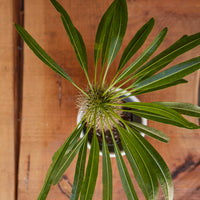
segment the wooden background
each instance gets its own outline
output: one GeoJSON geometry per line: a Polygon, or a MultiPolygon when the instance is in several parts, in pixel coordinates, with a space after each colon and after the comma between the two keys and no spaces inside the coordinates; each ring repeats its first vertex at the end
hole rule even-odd
{"type": "MultiPolygon", "coordinates": [[[[59,15],[48,0],[24,0],[24,8],[20,0],[0,0],[0,86],[0,189],[0,200],[35,200],[41,188],[53,154],[75,127],[77,114],[76,101],[77,90],[68,82],[50,70],[35,57],[25,44],[23,51],[18,37],[14,29],[14,21],[23,24],[24,18],[24,26],[49,54],[64,68],[74,81],[84,88],[87,84],[62,25],[59,15]]],[[[158,52],[167,47],[184,34],[192,34],[200,31],[200,0],[170,0],[166,1],[154,0],[127,0],[129,15],[128,27],[123,44],[122,49],[126,46],[128,42],[140,27],[153,16],[156,21],[154,29],[148,40],[142,49],[143,50],[166,25],[169,29],[168,33],[163,45],[159,48],[158,52]]],[[[200,130],[186,130],[149,121],[149,125],[165,132],[170,138],[169,144],[163,144],[153,140],[149,140],[164,158],[169,167],[173,177],[175,188],[175,200],[200,200],[200,130]]],[[[75,25],[83,36],[87,48],[90,77],[93,77],[93,50],[95,35],[100,18],[112,1],[108,0],[60,0],[70,15],[75,25]]],[[[197,72],[186,77],[189,83],[161,91],[139,96],[140,100],[145,102],[158,101],[179,101],[197,104],[198,94],[199,73],[197,72]]],[[[51,189],[47,200],[60,200],[69,199],[75,166],[74,161],[59,183],[51,189]]],[[[112,159],[114,185],[113,200],[126,199],[121,183],[115,159],[112,159]]],[[[94,200],[102,200],[101,166],[94,196],[94,200]]],[[[174,64],[200,55],[200,48],[196,48],[175,61],[174,64]]],[[[107,79],[111,79],[116,67],[113,67],[107,79]]],[[[144,199],[139,190],[136,185],[139,195],[139,199],[144,199]]],[[[197,119],[190,119],[194,122],[198,123],[197,119]]],[[[161,194],[159,199],[163,199],[161,194]]]]}

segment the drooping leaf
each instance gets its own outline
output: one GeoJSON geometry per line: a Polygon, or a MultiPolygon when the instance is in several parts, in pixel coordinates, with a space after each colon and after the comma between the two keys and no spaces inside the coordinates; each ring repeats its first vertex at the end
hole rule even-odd
{"type": "Polygon", "coordinates": [[[96,183],[98,173],[99,155],[99,145],[96,134],[93,134],[92,142],[91,147],[90,153],[87,166],[85,178],[83,183],[82,186],[80,200],[91,200],[93,195],[96,183]]]}
{"type": "Polygon", "coordinates": [[[196,117],[200,118],[200,107],[189,103],[177,102],[155,102],[155,103],[166,106],[177,111],[178,113],[194,117],[196,117]]]}
{"type": "Polygon", "coordinates": [[[47,54],[44,50],[32,37],[24,28],[17,24],[15,24],[15,26],[18,32],[23,39],[26,43],[39,59],[43,62],[53,70],[61,76],[68,80],[72,83],[74,84],[74,83],[67,73],[47,54]]]}
{"type": "Polygon", "coordinates": [[[65,142],[58,151],[54,155],[52,163],[49,168],[44,181],[43,186],[37,199],[38,200],[45,200],[47,196],[51,186],[53,183],[54,177],[57,172],[57,171],[59,168],[60,163],[63,161],[63,157],[64,157],[66,152],[67,152],[69,147],[71,148],[72,141],[74,140],[74,136],[76,135],[80,135],[81,132],[83,128],[83,125],[78,128],[76,127],[72,134],[69,136],[65,142]]]}
{"type": "Polygon", "coordinates": [[[188,81],[184,79],[179,79],[181,80],[174,81],[170,83],[163,85],[161,85],[157,87],[145,90],[138,91],[133,94],[136,95],[137,95],[151,92],[167,88],[181,84],[185,83],[189,82],[188,81]]]}
{"type": "Polygon", "coordinates": [[[146,198],[146,200],[155,200],[158,194],[158,190],[159,188],[157,178],[154,171],[149,168],[149,164],[145,157],[147,155],[143,155],[141,151],[140,153],[136,148],[132,140],[131,141],[129,137],[127,137],[127,131],[122,128],[118,127],[118,130],[120,134],[120,138],[122,142],[123,148],[126,154],[126,156],[132,168],[133,172],[138,184],[140,187],[143,193],[146,198]]]}
{"type": "Polygon", "coordinates": [[[61,18],[64,26],[69,38],[71,43],[73,47],[77,58],[86,75],[88,75],[87,57],[87,55],[85,45],[83,41],[82,37],[78,30],[76,29],[71,20],[68,14],[64,8],[55,0],[51,0],[51,2],[56,9],[61,15],[61,18]]]}
{"type": "Polygon", "coordinates": [[[72,193],[70,197],[70,200],[78,200],[82,185],[84,177],[85,167],[86,158],[87,152],[87,140],[86,138],[85,142],[81,148],[79,152],[77,163],[76,162],[76,167],[74,179],[72,190],[72,193]]]}
{"type": "Polygon", "coordinates": [[[105,138],[103,135],[102,155],[102,174],[103,190],[103,200],[112,200],[112,193],[113,189],[112,182],[112,170],[110,157],[108,148],[107,144],[105,140],[105,138]]]}
{"type": "Polygon", "coordinates": [[[128,200],[138,200],[138,198],[133,185],[128,171],[124,161],[121,154],[118,146],[115,141],[116,140],[113,140],[114,144],[114,146],[116,158],[117,163],[119,172],[121,178],[122,184],[128,200]]]}
{"type": "Polygon", "coordinates": [[[166,164],[162,158],[159,154],[148,141],[144,138],[138,133],[133,131],[132,129],[127,129],[129,130],[128,133],[129,140],[132,141],[135,146],[135,148],[137,148],[139,152],[141,152],[146,160],[149,164],[150,170],[153,170],[159,181],[164,194],[166,200],[173,200],[174,190],[171,175],[169,170],[166,164]]]}
{"type": "Polygon", "coordinates": [[[139,82],[134,85],[134,91],[151,89],[152,88],[159,87],[160,85],[164,85],[180,79],[199,69],[200,67],[200,57],[196,57],[187,61],[174,66],[159,73],[146,79],[139,82]]]}
{"type": "Polygon", "coordinates": [[[137,78],[139,76],[142,76],[135,82],[138,82],[148,77],[149,77],[165,67],[177,57],[182,54],[188,51],[193,48],[194,48],[200,44],[200,33],[199,33],[189,36],[185,35],[182,37],[168,48],[159,54],[142,67],[140,68],[136,74],[137,74],[137,78]]]}
{"type": "MultiPolygon", "coordinates": [[[[182,125],[186,128],[191,129],[195,129],[199,128],[197,125],[192,123],[188,121],[177,112],[174,110],[170,108],[163,105],[160,105],[155,103],[151,103],[133,102],[126,102],[128,103],[121,104],[121,106],[128,107],[134,109],[136,109],[140,111],[145,111],[145,112],[154,114],[165,117],[166,118],[172,120],[177,123],[182,125]]],[[[133,112],[135,112],[134,110],[133,112]]]]}
{"type": "Polygon", "coordinates": [[[106,33],[106,32],[108,29],[111,22],[115,7],[116,3],[116,1],[114,1],[106,11],[101,20],[99,24],[98,29],[96,34],[94,50],[94,55],[95,65],[96,67],[100,56],[104,41],[107,34],[106,33]]]}
{"type": "Polygon", "coordinates": [[[53,185],[57,184],[62,177],[64,173],[70,165],[73,160],[78,152],[85,142],[85,141],[87,137],[87,135],[86,135],[81,139],[79,140],[73,148],[73,149],[63,156],[63,158],[60,164],[59,164],[57,169],[54,174],[53,181],[53,185]]]}
{"type": "Polygon", "coordinates": [[[140,123],[134,122],[128,122],[129,125],[134,128],[140,132],[144,133],[149,136],[160,141],[167,143],[169,140],[168,136],[166,136],[163,132],[148,126],[144,125],[140,123]]]}
{"type": "Polygon", "coordinates": [[[118,71],[122,69],[129,60],[140,48],[144,43],[146,39],[151,31],[154,25],[154,20],[152,17],[146,24],[142,26],[129,43],[125,49],[123,53],[118,67],[118,71]]]}
{"type": "MultiPolygon", "coordinates": [[[[154,40],[140,56],[126,69],[119,75],[116,81],[117,82],[121,81],[131,75],[137,69],[149,59],[151,55],[155,52],[160,45],[164,39],[164,36],[165,38],[167,32],[167,28],[164,28],[157,36],[154,40]]],[[[134,76],[133,77],[134,79],[134,76]]]]}

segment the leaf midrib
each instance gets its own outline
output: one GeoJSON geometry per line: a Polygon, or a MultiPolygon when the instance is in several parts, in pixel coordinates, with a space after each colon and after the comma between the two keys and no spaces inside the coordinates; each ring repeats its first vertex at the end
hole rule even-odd
{"type": "MultiPolygon", "coordinates": [[[[154,65],[155,65],[165,59],[165,58],[178,51],[181,49],[182,49],[186,46],[189,45],[194,42],[198,40],[200,40],[200,38],[193,40],[192,41],[188,43],[183,45],[184,46],[181,46],[177,49],[173,51],[172,51],[168,54],[163,57],[162,57],[145,68],[141,71],[136,74],[139,75],[145,71],[150,68],[154,65]]],[[[172,59],[174,59],[178,56],[174,56],[176,57],[172,59]]],[[[167,62],[168,61],[164,62],[167,63],[167,62]]]]}

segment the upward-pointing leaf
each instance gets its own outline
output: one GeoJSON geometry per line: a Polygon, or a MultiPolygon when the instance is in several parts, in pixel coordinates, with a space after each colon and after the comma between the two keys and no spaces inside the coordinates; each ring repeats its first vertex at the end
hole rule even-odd
{"type": "Polygon", "coordinates": [[[117,54],[121,46],[123,39],[126,30],[128,17],[126,0],[114,0],[117,2],[116,3],[114,11],[111,22],[106,31],[106,38],[103,44],[102,61],[102,67],[104,67],[104,63],[105,65],[107,59],[108,59],[106,68],[104,74],[102,84],[104,84],[108,70],[110,66],[117,54]]]}
{"type": "Polygon", "coordinates": [[[162,42],[165,37],[167,32],[167,28],[164,28],[157,36],[154,40],[140,56],[126,69],[120,74],[116,81],[117,82],[118,82],[126,78],[132,74],[137,69],[149,59],[151,55],[155,52],[162,42]]]}
{"type": "Polygon", "coordinates": [[[78,31],[74,26],[68,14],[62,6],[55,0],[51,0],[51,2],[59,13],[61,14],[61,18],[66,31],[69,37],[71,43],[73,47],[76,54],[78,60],[86,75],[88,75],[87,59],[87,55],[86,50],[82,37],[78,31]]]}
{"type": "Polygon", "coordinates": [[[182,54],[188,51],[193,48],[194,48],[200,44],[200,33],[195,34],[190,36],[183,35],[185,36],[182,37],[168,48],[159,54],[142,67],[138,70],[137,75],[137,76],[141,76],[137,82],[139,82],[139,80],[144,79],[154,74],[165,67],[177,57],[182,54]]]}
{"type": "Polygon", "coordinates": [[[160,86],[161,85],[167,84],[169,83],[180,79],[199,69],[200,67],[200,57],[197,57],[192,59],[174,66],[155,75],[139,82],[134,85],[135,89],[133,90],[137,91],[140,90],[145,90],[160,86]]]}
{"type": "Polygon", "coordinates": [[[141,27],[139,31],[138,31],[125,49],[123,53],[118,67],[118,71],[121,70],[128,61],[139,49],[143,44],[151,31],[153,27],[154,23],[154,19],[152,17],[146,24],[141,27]]]}
{"type": "Polygon", "coordinates": [[[133,94],[135,95],[142,94],[151,92],[163,89],[174,86],[181,84],[187,83],[189,81],[182,79],[178,79],[180,80],[173,81],[166,84],[157,86],[150,89],[138,91],[133,94]]]}
{"type": "Polygon", "coordinates": [[[109,27],[112,28],[112,32],[110,40],[111,40],[110,45],[108,57],[108,64],[106,65],[110,66],[110,65],[114,59],[118,52],[120,48],[123,38],[125,34],[127,25],[128,17],[126,0],[116,0],[117,2],[115,11],[113,17],[112,21],[112,25],[109,27]]]}
{"type": "Polygon", "coordinates": [[[72,83],[75,84],[66,72],[50,57],[44,50],[32,37],[24,28],[17,24],[15,24],[15,26],[18,32],[23,39],[26,43],[39,59],[43,62],[53,70],[61,76],[68,80],[72,83]]]}
{"type": "Polygon", "coordinates": [[[99,24],[98,29],[96,35],[94,50],[94,55],[95,65],[96,67],[100,56],[104,41],[106,36],[106,32],[109,27],[107,26],[109,26],[112,19],[113,13],[114,13],[114,9],[116,4],[116,1],[114,1],[107,10],[103,16],[99,24]]]}

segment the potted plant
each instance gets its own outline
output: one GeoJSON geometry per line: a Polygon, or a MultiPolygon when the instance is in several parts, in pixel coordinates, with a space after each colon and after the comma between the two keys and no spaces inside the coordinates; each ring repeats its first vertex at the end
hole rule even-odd
{"type": "Polygon", "coordinates": [[[94,192],[98,171],[99,152],[102,151],[102,166],[103,200],[112,199],[113,186],[112,185],[112,172],[111,161],[109,151],[109,145],[111,145],[116,158],[122,183],[127,197],[127,199],[138,199],[131,179],[120,150],[124,151],[127,158],[131,166],[136,180],[146,199],[158,199],[159,182],[166,200],[173,200],[173,184],[169,170],[163,159],[153,147],[141,134],[141,133],[163,142],[168,142],[169,138],[162,132],[141,123],[141,118],[144,118],[188,129],[197,129],[200,127],[186,120],[182,115],[188,115],[194,117],[200,117],[200,107],[188,103],[172,102],[147,102],[149,103],[129,101],[133,96],[158,90],[187,82],[184,77],[200,68],[200,57],[193,58],[164,70],[163,69],[177,57],[200,44],[200,33],[189,36],[185,35],[165,50],[149,60],[152,55],[161,44],[167,32],[167,28],[164,28],[142,54],[128,66],[127,63],[140,48],[146,40],[154,25],[154,18],[150,19],[145,25],[141,27],[127,46],[122,55],[116,72],[111,82],[107,83],[106,79],[109,69],[121,46],[126,29],[128,16],[126,0],[114,0],[103,16],[99,24],[96,36],[94,48],[94,63],[95,71],[93,83],[89,78],[87,60],[86,49],[81,35],[72,22],[69,16],[63,7],[55,0],[51,0],[51,2],[60,14],[64,26],[75,52],[75,53],[88,82],[88,88],[84,90],[77,85],[70,77],[40,46],[30,35],[26,30],[16,24],[17,31],[27,44],[40,59],[48,66],[57,73],[72,83],[80,92],[78,99],[81,114],[74,130],[61,147],[54,154],[42,188],[37,200],[42,200],[46,199],[51,186],[57,184],[60,179],[78,153],[78,155],[71,198],[73,200],[80,198],[88,200],[92,198],[94,192]],[[88,161],[86,166],[87,145],[89,141],[91,143],[88,161]],[[97,73],[97,67],[100,67],[100,74],[97,73]]]}

